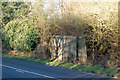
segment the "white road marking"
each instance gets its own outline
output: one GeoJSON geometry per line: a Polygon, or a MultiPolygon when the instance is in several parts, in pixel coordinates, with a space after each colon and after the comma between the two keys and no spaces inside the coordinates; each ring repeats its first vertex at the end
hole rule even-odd
{"type": "Polygon", "coordinates": [[[29,71],[21,69],[20,69],[13,67],[0,64],[0,66],[6,67],[12,69],[16,70],[17,72],[28,73],[36,75],[41,76],[48,78],[56,78],[54,77],[53,77],[41,74],[29,71]]]}
{"type": "Polygon", "coordinates": [[[18,72],[24,73],[26,73],[20,70],[15,70],[18,72]]]}

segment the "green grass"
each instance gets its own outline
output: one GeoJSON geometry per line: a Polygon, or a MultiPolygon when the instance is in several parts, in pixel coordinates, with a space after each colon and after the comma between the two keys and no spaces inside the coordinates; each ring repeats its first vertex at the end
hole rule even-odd
{"type": "Polygon", "coordinates": [[[31,57],[27,57],[17,56],[5,53],[3,53],[2,56],[7,57],[9,57],[23,60],[31,61],[41,63],[48,65],[56,66],[63,67],[65,68],[78,70],[88,72],[96,73],[101,75],[105,75],[115,77],[117,77],[119,74],[117,70],[118,69],[110,68],[106,68],[96,65],[95,66],[85,65],[79,64],[81,65],[66,62],[51,62],[48,60],[43,60],[31,57]]]}

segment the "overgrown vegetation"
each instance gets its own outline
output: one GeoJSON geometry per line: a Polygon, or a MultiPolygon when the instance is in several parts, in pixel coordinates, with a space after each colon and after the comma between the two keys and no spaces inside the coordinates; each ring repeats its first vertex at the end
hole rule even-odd
{"type": "MultiPolygon", "coordinates": [[[[45,10],[45,5],[47,4],[41,3],[34,3],[32,6],[31,3],[15,2],[11,3],[5,2],[2,3],[2,11],[3,15],[1,24],[3,31],[2,36],[3,34],[3,41],[6,46],[7,47],[12,50],[29,51],[35,50],[37,54],[45,54],[45,56],[47,56],[51,58],[51,54],[55,54],[49,51],[51,47],[50,42],[52,35],[64,35],[81,36],[85,36],[86,40],[88,59],[87,64],[94,64],[100,65],[106,67],[113,67],[119,70],[120,70],[120,53],[118,50],[118,35],[120,35],[118,31],[118,16],[116,12],[117,8],[117,4],[115,3],[86,3],[82,2],[78,3],[69,3],[64,2],[64,4],[59,2],[59,6],[57,9],[56,6],[57,6],[54,1],[51,1],[50,5],[49,3],[49,8],[45,10]],[[105,7],[101,6],[106,6],[106,9],[105,7]]],[[[90,67],[94,73],[97,70],[96,66],[94,69],[96,69],[93,71],[93,67],[90,67]]],[[[104,72],[102,68],[100,68],[101,71],[97,73],[99,73],[104,72]]],[[[51,62],[51,63],[48,64],[57,65],[57,63],[55,64],[51,62]]],[[[79,67],[83,70],[84,67],[79,67]]],[[[109,69],[108,72],[106,71],[108,75],[109,73],[109,69]]],[[[114,75],[111,72],[110,75],[114,75]]],[[[86,67],[90,70],[91,71],[88,67],[86,67]]]]}
{"type": "MultiPolygon", "coordinates": [[[[62,18],[56,18],[56,23],[53,25],[56,26],[52,29],[54,29],[54,34],[63,35],[84,36],[85,36],[86,40],[88,58],[88,63],[96,64],[100,64],[103,66],[119,68],[120,66],[120,53],[118,49],[119,47],[118,42],[119,38],[118,37],[119,33],[118,22],[118,14],[116,13],[117,9],[117,3],[110,3],[104,2],[106,3],[99,2],[101,3],[87,2],[82,2],[76,3],[74,2],[70,3],[70,7],[66,2],[64,2],[64,6],[62,2],[61,5],[65,7],[60,7],[59,10],[61,10],[61,14],[62,18]],[[106,8],[101,7],[103,6],[106,6],[106,8]],[[98,8],[94,9],[96,5],[96,7],[98,8]],[[108,8],[109,6],[109,10],[108,8]]],[[[59,17],[58,15],[57,17],[59,17]]],[[[59,15],[59,12],[58,13],[59,15]]]]}

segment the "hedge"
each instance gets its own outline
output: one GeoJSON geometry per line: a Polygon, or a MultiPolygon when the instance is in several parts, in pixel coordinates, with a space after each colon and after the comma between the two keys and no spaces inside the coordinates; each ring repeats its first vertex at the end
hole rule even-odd
{"type": "Polygon", "coordinates": [[[36,26],[35,25],[33,22],[27,19],[22,20],[18,19],[16,20],[10,21],[4,28],[2,34],[3,41],[9,49],[16,50],[27,51],[31,51],[35,49],[36,45],[38,42],[39,35],[40,33],[38,27],[36,26]]]}

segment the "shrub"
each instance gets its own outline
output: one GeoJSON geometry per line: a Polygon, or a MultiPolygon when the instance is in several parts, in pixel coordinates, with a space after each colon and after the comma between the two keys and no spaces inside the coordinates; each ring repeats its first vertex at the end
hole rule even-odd
{"type": "Polygon", "coordinates": [[[39,32],[40,34],[38,27],[37,29],[37,25],[36,27],[33,22],[27,19],[21,20],[17,19],[17,20],[10,21],[5,27],[6,28],[4,28],[2,33],[4,42],[9,49],[16,50],[26,51],[30,51],[34,50],[38,41],[39,36],[39,32]]]}
{"type": "Polygon", "coordinates": [[[1,3],[1,7],[2,11],[1,9],[2,13],[1,20],[2,20],[0,24],[1,26],[2,27],[3,27],[9,22],[14,19],[18,17],[22,17],[27,15],[29,12],[29,5],[27,5],[31,3],[29,1],[27,4],[23,2],[3,2],[1,3]]]}

